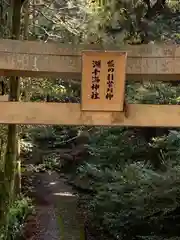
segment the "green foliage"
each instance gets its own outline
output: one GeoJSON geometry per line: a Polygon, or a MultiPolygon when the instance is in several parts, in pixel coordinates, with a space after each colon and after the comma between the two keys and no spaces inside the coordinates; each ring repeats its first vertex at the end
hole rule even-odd
{"type": "Polygon", "coordinates": [[[155,82],[148,81],[150,82],[145,82],[141,84],[139,83],[132,83],[127,85],[127,94],[128,102],[133,103],[156,104],[179,104],[180,100],[180,89],[179,85],[177,86],[171,86],[171,84],[159,82],[155,82]]]}
{"type": "Polygon", "coordinates": [[[141,159],[142,158],[142,154],[146,155],[147,150],[147,146],[143,137],[136,138],[134,130],[129,130],[128,132],[126,128],[110,128],[104,129],[102,128],[101,138],[100,136],[99,138],[99,132],[94,138],[93,136],[92,142],[89,148],[91,155],[95,156],[94,162],[97,168],[99,163],[101,169],[106,169],[106,167],[110,168],[111,166],[116,169],[123,168],[125,164],[130,163],[131,163],[135,160],[136,161],[141,159]]]}
{"type": "Polygon", "coordinates": [[[159,235],[159,239],[165,235],[178,236],[178,231],[179,225],[178,216],[180,216],[180,193],[179,189],[180,179],[180,168],[179,155],[180,139],[178,131],[171,131],[167,137],[160,138],[153,141],[152,148],[160,147],[167,166],[167,172],[155,171],[151,168],[150,159],[148,161],[149,147],[142,137],[135,135],[135,130],[128,130],[124,128],[108,128],[106,129],[100,129],[90,146],[90,151],[91,155],[88,161],[78,168],[78,174],[81,176],[88,176],[91,182],[91,187],[97,193],[88,204],[89,209],[94,215],[96,220],[109,231],[114,239],[156,239],[159,235]]]}
{"type": "MultiPolygon", "coordinates": [[[[24,222],[27,217],[33,210],[33,208],[31,200],[29,198],[25,198],[23,197],[18,199],[17,199],[10,208],[8,214],[9,225],[8,228],[8,233],[7,240],[18,240],[21,235],[24,222]]],[[[4,236],[3,231],[2,229],[0,232],[0,239],[3,240],[4,240],[4,236]]]]}

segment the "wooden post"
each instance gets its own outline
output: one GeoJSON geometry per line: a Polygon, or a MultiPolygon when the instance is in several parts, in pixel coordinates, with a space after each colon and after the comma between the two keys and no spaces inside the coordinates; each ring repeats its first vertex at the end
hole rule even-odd
{"type": "MultiPolygon", "coordinates": [[[[4,178],[3,186],[4,192],[3,198],[1,198],[1,208],[4,201],[3,206],[3,213],[0,217],[1,228],[1,226],[5,228],[6,232],[5,234],[7,235],[8,225],[9,220],[8,217],[7,212],[12,202],[14,195],[14,182],[15,178],[16,166],[17,162],[16,162],[18,143],[17,139],[18,133],[18,126],[14,124],[9,124],[8,126],[8,130],[7,143],[5,159],[4,178]]],[[[13,10],[12,21],[12,39],[19,39],[20,33],[20,25],[21,11],[21,7],[22,5],[21,0],[13,0],[11,6],[13,10]]],[[[20,81],[19,77],[13,76],[11,77],[10,78],[10,87],[9,100],[12,101],[17,101],[19,100],[20,90],[20,85],[19,81],[20,81]]],[[[5,236],[5,240],[6,238],[8,236],[5,236]]]]}

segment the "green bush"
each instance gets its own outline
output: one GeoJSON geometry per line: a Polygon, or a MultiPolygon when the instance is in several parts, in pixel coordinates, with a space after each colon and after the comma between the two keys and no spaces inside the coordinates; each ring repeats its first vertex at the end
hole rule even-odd
{"type": "Polygon", "coordinates": [[[178,236],[178,230],[180,226],[180,192],[179,188],[180,182],[180,160],[179,162],[180,134],[178,131],[170,131],[169,135],[158,139],[154,139],[151,149],[160,148],[161,156],[165,162],[167,170],[163,172],[159,170],[155,171],[151,166],[151,158],[148,159],[149,151],[149,144],[144,141],[143,137],[136,136],[135,130],[128,130],[125,128],[102,128],[93,140],[89,148],[91,154],[89,160],[78,168],[78,174],[81,176],[88,176],[92,184],[91,185],[96,194],[88,204],[88,208],[93,213],[96,220],[107,229],[114,239],[139,239],[154,240],[158,236],[160,240],[163,235],[171,237],[168,235],[178,236]]]}
{"type": "MultiPolygon", "coordinates": [[[[17,199],[14,203],[10,208],[8,214],[9,225],[8,228],[8,233],[7,240],[16,240],[20,239],[21,233],[26,217],[32,212],[33,208],[31,200],[29,198],[25,198],[24,197],[17,199]]],[[[4,240],[4,235],[3,230],[1,230],[0,235],[0,240],[4,240]]]]}

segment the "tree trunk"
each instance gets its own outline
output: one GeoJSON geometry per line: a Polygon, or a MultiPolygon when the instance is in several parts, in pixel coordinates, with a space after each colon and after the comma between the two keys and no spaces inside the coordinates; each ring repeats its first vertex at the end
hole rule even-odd
{"type": "MultiPolygon", "coordinates": [[[[17,160],[18,138],[18,126],[14,124],[9,124],[8,127],[8,134],[6,152],[5,159],[4,176],[4,181],[1,185],[2,190],[4,190],[0,205],[1,209],[0,216],[0,226],[4,227],[6,230],[6,235],[7,235],[8,227],[8,217],[7,213],[10,205],[11,205],[13,199],[14,191],[14,181],[17,164],[16,160],[17,160]]],[[[12,39],[19,39],[20,35],[20,27],[21,11],[21,7],[22,5],[21,0],[12,0],[12,8],[13,12],[12,17],[12,39]]],[[[15,77],[14,76],[10,77],[10,84],[9,101],[19,101],[20,91],[19,77],[15,77]]],[[[5,236],[5,240],[6,238],[7,236],[5,236]]]]}
{"type": "MultiPolygon", "coordinates": [[[[15,188],[14,191],[15,195],[19,195],[21,192],[21,167],[20,150],[20,140],[18,135],[17,138],[16,155],[16,166],[15,181],[15,185],[14,183],[15,188]]],[[[24,3],[23,7],[24,13],[24,19],[23,38],[24,40],[28,40],[28,35],[29,17],[29,1],[27,0],[24,3]]],[[[18,97],[17,101],[19,101],[20,95],[20,86],[18,86],[16,93],[18,97]]],[[[20,80],[19,78],[18,83],[19,85],[20,80]]],[[[29,80],[31,79],[29,78],[28,78],[29,80]]],[[[20,30],[20,25],[19,28],[20,30]]],[[[20,13],[21,15],[21,12],[20,13]]],[[[19,36],[18,37],[19,39],[19,36]]]]}

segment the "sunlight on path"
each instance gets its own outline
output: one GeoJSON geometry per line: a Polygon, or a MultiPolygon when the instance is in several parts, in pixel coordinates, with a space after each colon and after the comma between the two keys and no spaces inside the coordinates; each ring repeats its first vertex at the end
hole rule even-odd
{"type": "Polygon", "coordinates": [[[42,202],[47,203],[44,205],[39,204],[38,209],[38,219],[41,231],[39,239],[48,240],[85,240],[83,222],[81,219],[77,209],[77,202],[78,198],[75,194],[70,186],[66,184],[64,179],[60,178],[58,174],[54,172],[54,173],[50,174],[46,173],[38,173],[37,176],[35,188],[37,198],[40,198],[42,202]]]}

